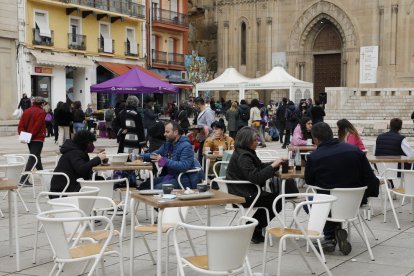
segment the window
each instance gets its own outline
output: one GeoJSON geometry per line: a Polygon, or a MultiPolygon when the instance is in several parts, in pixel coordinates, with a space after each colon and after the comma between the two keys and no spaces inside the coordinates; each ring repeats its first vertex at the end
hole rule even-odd
{"type": "Polygon", "coordinates": [[[157,39],[155,35],[152,35],[151,40],[151,50],[153,50],[157,49],[156,45],[157,39]]]}
{"type": "Polygon", "coordinates": [[[160,18],[159,4],[159,0],[153,0],[152,3],[152,14],[153,20],[159,20],[160,18]]]}
{"type": "Polygon", "coordinates": [[[46,37],[51,38],[51,31],[49,27],[48,19],[48,15],[47,12],[41,11],[35,11],[35,28],[37,32],[35,33],[40,37],[46,37]]]}
{"type": "Polygon", "coordinates": [[[70,17],[69,20],[69,40],[70,44],[77,46],[79,46],[83,43],[81,33],[82,33],[81,22],[80,18],[70,17]]]}
{"type": "Polygon", "coordinates": [[[175,53],[175,39],[173,38],[169,38],[168,41],[168,52],[171,53],[175,53]]]}
{"type": "Polygon", "coordinates": [[[138,54],[138,50],[137,43],[135,37],[135,30],[136,29],[127,27],[126,30],[126,53],[129,54],[137,55],[138,54]]]}
{"type": "Polygon", "coordinates": [[[110,28],[109,24],[105,23],[100,23],[100,35],[99,46],[100,50],[106,53],[113,53],[112,39],[111,38],[110,32],[110,28]]]}
{"type": "Polygon", "coordinates": [[[244,22],[241,23],[240,44],[241,45],[240,52],[240,64],[242,65],[246,65],[246,44],[247,40],[246,37],[246,23],[244,22]]]}

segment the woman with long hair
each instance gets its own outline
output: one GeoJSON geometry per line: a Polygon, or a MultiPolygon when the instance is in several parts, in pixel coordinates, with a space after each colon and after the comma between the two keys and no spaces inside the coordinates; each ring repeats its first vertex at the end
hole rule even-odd
{"type": "Polygon", "coordinates": [[[231,137],[234,139],[237,133],[238,128],[238,124],[239,116],[238,106],[236,102],[232,102],[230,109],[226,112],[226,119],[228,122],[227,129],[228,127],[230,137],[231,137]]]}
{"type": "Polygon", "coordinates": [[[295,146],[307,145],[307,141],[308,139],[312,139],[311,130],[313,125],[312,120],[310,117],[302,117],[299,123],[296,127],[293,134],[292,145],[295,146]]]}
{"type": "Polygon", "coordinates": [[[362,150],[362,151],[366,151],[366,147],[365,147],[359,134],[356,128],[346,119],[342,119],[337,121],[338,133],[338,138],[341,142],[345,142],[356,146],[362,150]]]}
{"type": "Polygon", "coordinates": [[[261,130],[261,125],[262,119],[260,109],[260,104],[258,100],[259,99],[254,99],[251,101],[250,108],[250,118],[249,122],[251,127],[255,129],[259,135],[261,143],[260,147],[266,147],[265,139],[264,138],[263,133],[261,130]]]}

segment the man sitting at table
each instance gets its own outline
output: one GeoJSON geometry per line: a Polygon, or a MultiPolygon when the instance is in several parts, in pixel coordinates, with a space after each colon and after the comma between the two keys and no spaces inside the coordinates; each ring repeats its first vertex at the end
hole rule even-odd
{"type": "MultiPolygon", "coordinates": [[[[158,162],[158,166],[163,168],[160,177],[154,178],[154,189],[162,189],[162,184],[174,184],[174,188],[180,188],[178,181],[178,176],[179,174],[188,170],[201,167],[195,156],[192,146],[187,136],[183,135],[183,131],[177,122],[173,121],[169,121],[165,126],[165,131],[164,135],[166,138],[167,142],[162,145],[159,149],[153,152],[144,154],[142,156],[145,161],[149,161],[158,162]]],[[[181,178],[181,182],[184,187],[196,188],[197,184],[202,182],[203,176],[202,169],[200,172],[184,174],[181,178]]],[[[150,189],[150,182],[147,180],[137,188],[141,190],[146,189],[150,189]]]]}
{"type": "MultiPolygon", "coordinates": [[[[374,197],[378,196],[379,190],[379,181],[373,172],[366,156],[359,148],[353,145],[341,142],[337,139],[334,139],[332,130],[328,124],[321,122],[314,125],[311,131],[313,139],[317,149],[308,156],[305,171],[305,180],[308,185],[316,186],[324,189],[345,188],[354,188],[368,186],[362,202],[366,203],[368,197],[374,197]]],[[[348,242],[346,230],[340,228],[342,224],[327,221],[324,229],[325,241],[323,245],[324,250],[328,252],[333,252],[338,242],[339,249],[344,255],[348,255],[352,249],[351,244],[348,242]]]]}
{"type": "Polygon", "coordinates": [[[394,118],[390,120],[390,131],[379,135],[376,140],[375,156],[402,156],[402,155],[411,157],[414,156],[414,149],[410,147],[410,146],[405,136],[401,135],[400,132],[402,128],[402,120],[398,118],[394,118]]]}

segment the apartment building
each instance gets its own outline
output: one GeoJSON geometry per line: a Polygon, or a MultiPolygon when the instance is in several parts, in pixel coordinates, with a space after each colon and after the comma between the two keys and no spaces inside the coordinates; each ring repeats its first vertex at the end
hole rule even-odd
{"type": "Polygon", "coordinates": [[[136,0],[27,0],[21,2],[21,9],[25,11],[20,19],[23,26],[21,33],[22,46],[19,50],[19,92],[46,98],[54,108],[59,101],[81,101],[84,106],[91,102],[99,108],[104,108],[116,101],[116,95],[98,94],[90,94],[90,85],[107,80],[118,74],[112,69],[120,67],[123,69],[145,64],[143,47],[145,38],[145,6],[136,0]]]}

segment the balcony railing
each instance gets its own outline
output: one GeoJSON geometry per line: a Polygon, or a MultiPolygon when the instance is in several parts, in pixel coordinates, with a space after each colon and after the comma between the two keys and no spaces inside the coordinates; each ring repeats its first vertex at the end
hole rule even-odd
{"type": "Polygon", "coordinates": [[[86,50],[86,36],[84,35],[75,34],[71,33],[68,33],[68,47],[69,49],[82,50],[86,50]]]}
{"type": "Polygon", "coordinates": [[[74,4],[99,9],[106,11],[110,11],[114,12],[128,15],[134,17],[141,18],[145,18],[145,6],[135,3],[130,0],[53,0],[55,1],[70,4],[74,4]]]}
{"type": "Polygon", "coordinates": [[[154,63],[158,63],[167,64],[167,52],[157,51],[159,50],[152,49],[152,62],[154,63]]]}
{"type": "Polygon", "coordinates": [[[173,65],[177,65],[184,66],[184,54],[174,53],[169,53],[168,56],[168,64],[173,65]]]}
{"type": "Polygon", "coordinates": [[[40,35],[40,30],[35,28],[33,28],[33,39],[32,43],[33,45],[52,46],[54,45],[54,33],[51,29],[51,37],[43,36],[40,35]]]}
{"type": "Polygon", "coordinates": [[[186,14],[179,13],[168,10],[166,10],[158,8],[152,8],[152,19],[153,21],[157,21],[165,23],[173,24],[185,26],[189,26],[188,17],[186,14]]]}
{"type": "Polygon", "coordinates": [[[124,45],[125,43],[125,55],[127,56],[131,56],[138,57],[139,55],[139,44],[133,44],[129,42],[125,42],[124,45]],[[136,53],[132,50],[135,50],[131,48],[133,48],[132,45],[136,45],[136,53]]]}
{"type": "Polygon", "coordinates": [[[110,47],[105,47],[105,39],[98,38],[98,52],[106,53],[110,53],[113,54],[114,52],[114,41],[115,40],[111,39],[112,45],[111,49],[107,49],[110,47]]]}

